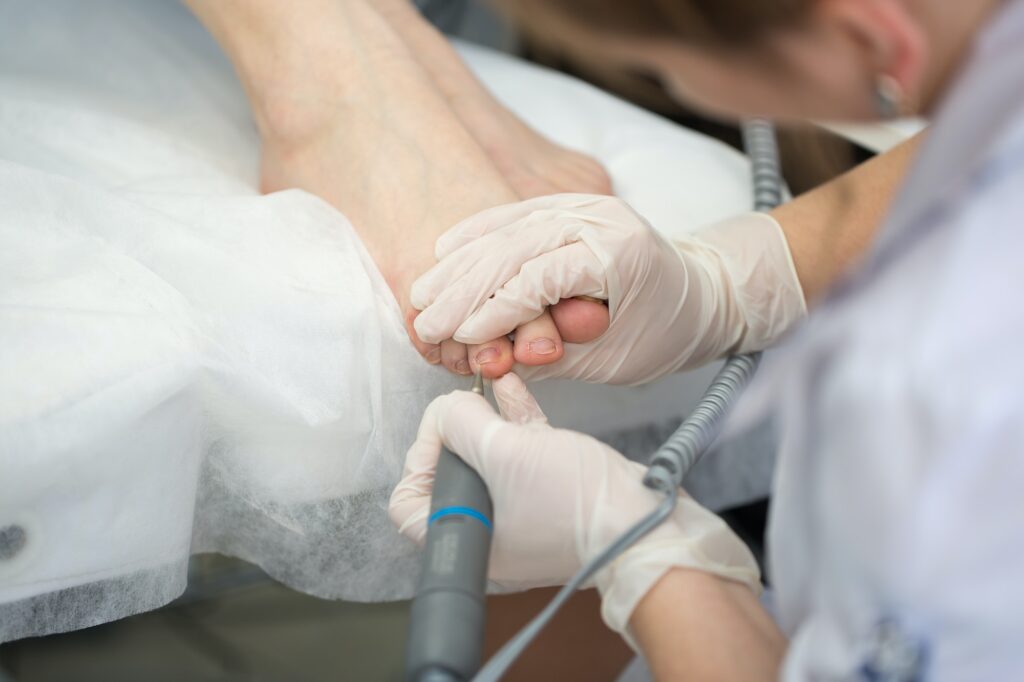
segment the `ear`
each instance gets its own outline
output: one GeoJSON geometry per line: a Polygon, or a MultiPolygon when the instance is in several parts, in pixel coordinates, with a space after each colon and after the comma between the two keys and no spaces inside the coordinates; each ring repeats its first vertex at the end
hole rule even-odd
{"type": "Polygon", "coordinates": [[[912,97],[921,91],[927,59],[927,45],[924,28],[919,20],[911,11],[906,0],[819,0],[816,11],[817,19],[846,35],[863,49],[867,68],[872,70],[872,76],[885,75],[895,80],[906,94],[912,97]]]}

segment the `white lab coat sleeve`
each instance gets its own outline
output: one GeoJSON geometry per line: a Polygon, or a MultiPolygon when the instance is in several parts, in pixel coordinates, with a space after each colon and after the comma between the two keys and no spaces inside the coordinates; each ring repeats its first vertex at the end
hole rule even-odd
{"type": "Polygon", "coordinates": [[[942,275],[920,274],[930,286],[903,311],[907,328],[885,325],[854,350],[846,349],[844,362],[818,379],[818,391],[807,408],[818,415],[816,449],[802,463],[805,476],[800,483],[809,514],[805,536],[812,547],[800,584],[780,576],[790,595],[803,590],[802,606],[789,617],[791,641],[782,679],[1017,680],[1024,669],[1024,353],[1024,311],[1019,298],[1024,289],[1022,216],[1014,215],[1021,174],[1014,172],[973,187],[975,195],[943,218],[954,228],[941,247],[919,253],[942,275]],[[887,334],[904,334],[905,344],[899,349],[887,334]]]}
{"type": "MultiPolygon", "coordinates": [[[[905,515],[882,525],[862,524],[862,534],[878,533],[871,556],[860,556],[861,566],[831,567],[835,579],[813,584],[812,609],[793,633],[782,677],[786,680],[831,679],[925,679],[938,681],[1015,679],[1024,667],[1024,595],[1024,533],[1021,526],[1021,483],[1024,479],[1024,422],[1020,415],[1021,395],[1000,406],[998,399],[979,402],[973,428],[950,432],[920,445],[937,446],[933,457],[921,459],[919,486],[906,479],[864,503],[884,507],[871,517],[905,515]],[[904,665],[906,676],[893,675],[904,665]]],[[[860,552],[848,553],[832,544],[830,559],[851,563],[860,552]]],[[[931,414],[919,418],[961,419],[965,416],[931,414]]],[[[897,450],[884,450],[890,458],[902,456],[897,450]]],[[[849,540],[863,546],[863,536],[849,540]]]]}

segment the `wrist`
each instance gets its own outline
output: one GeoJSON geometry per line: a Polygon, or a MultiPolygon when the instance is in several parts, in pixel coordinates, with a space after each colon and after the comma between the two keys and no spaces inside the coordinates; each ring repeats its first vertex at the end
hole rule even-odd
{"type": "Polygon", "coordinates": [[[759,680],[776,679],[786,644],[785,638],[752,592],[742,585],[707,573],[685,569],[674,569],[667,572],[639,603],[631,619],[627,633],[630,643],[639,644],[655,679],[731,680],[759,680]]]}
{"type": "Polygon", "coordinates": [[[722,338],[726,341],[718,351],[717,356],[760,351],[775,344],[807,314],[806,301],[787,242],[781,227],[773,217],[764,213],[751,212],[726,219],[697,232],[691,237],[708,251],[705,261],[719,283],[718,308],[716,314],[724,328],[722,338]]]}
{"type": "Polygon", "coordinates": [[[629,637],[627,627],[637,606],[668,571],[679,568],[745,586],[756,595],[761,593],[760,572],[754,557],[746,546],[720,518],[702,507],[689,497],[681,495],[675,512],[665,523],[631,548],[594,578],[602,597],[602,617],[610,628],[629,637]]]}

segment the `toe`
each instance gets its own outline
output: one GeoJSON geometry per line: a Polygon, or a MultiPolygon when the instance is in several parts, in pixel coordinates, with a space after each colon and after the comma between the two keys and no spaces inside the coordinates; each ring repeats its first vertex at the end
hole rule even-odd
{"type": "Polygon", "coordinates": [[[431,364],[438,364],[441,360],[441,349],[439,345],[426,343],[419,339],[414,328],[413,323],[419,311],[413,309],[408,312],[405,317],[405,326],[410,339],[417,351],[431,364]]]}
{"type": "Polygon", "coordinates": [[[564,351],[562,340],[554,321],[548,312],[544,312],[541,316],[530,322],[523,324],[516,330],[514,346],[514,355],[516,362],[531,366],[551,364],[562,358],[564,351]]]}
{"type": "Polygon", "coordinates": [[[609,325],[609,312],[607,306],[602,303],[581,299],[564,299],[548,309],[559,334],[565,343],[586,343],[597,338],[607,330],[609,325]]]}
{"type": "Polygon", "coordinates": [[[514,363],[512,342],[506,337],[499,338],[479,345],[469,345],[467,349],[470,368],[472,372],[480,371],[484,377],[493,379],[507,374],[511,369],[514,363]]]}
{"type": "Polygon", "coordinates": [[[450,339],[443,341],[440,345],[441,361],[444,367],[454,373],[462,375],[467,375],[471,374],[468,358],[466,345],[450,339]]]}

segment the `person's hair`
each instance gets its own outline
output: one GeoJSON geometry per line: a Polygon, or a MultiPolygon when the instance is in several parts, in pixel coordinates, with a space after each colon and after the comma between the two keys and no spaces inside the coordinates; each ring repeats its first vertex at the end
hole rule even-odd
{"type": "MultiPolygon", "coordinates": [[[[700,47],[720,48],[753,47],[772,31],[800,27],[808,18],[816,0],[492,0],[499,10],[515,23],[534,44],[540,44],[547,52],[565,58],[572,52],[563,33],[567,30],[588,33],[593,37],[612,36],[643,40],[676,41],[700,47]]],[[[779,131],[784,161],[788,156],[797,160],[786,168],[787,179],[793,189],[802,191],[813,187],[855,165],[850,145],[825,136],[815,129],[790,129],[779,131]]],[[[589,52],[582,58],[592,71],[599,56],[589,52]]],[[[762,58],[772,58],[770,54],[761,54],[762,58]]]]}
{"type": "Polygon", "coordinates": [[[598,32],[638,38],[678,40],[707,45],[736,45],[758,40],[768,31],[776,28],[795,25],[805,16],[814,0],[498,0],[499,6],[528,31],[544,38],[546,24],[572,25],[598,32]]]}

